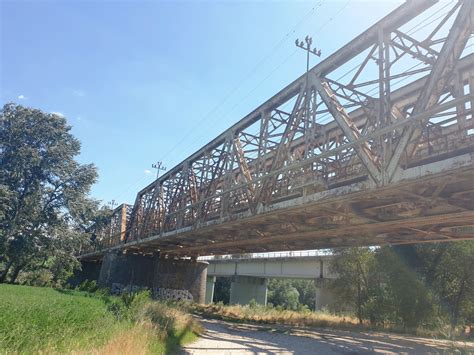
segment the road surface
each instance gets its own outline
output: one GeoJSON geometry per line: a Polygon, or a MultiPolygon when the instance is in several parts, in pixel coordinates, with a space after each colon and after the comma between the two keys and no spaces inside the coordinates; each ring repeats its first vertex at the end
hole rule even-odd
{"type": "Polygon", "coordinates": [[[184,348],[183,354],[217,354],[221,355],[232,354],[349,354],[382,353],[432,354],[449,352],[453,351],[453,344],[464,350],[464,353],[474,354],[474,343],[460,343],[454,344],[448,341],[433,340],[403,335],[374,332],[356,332],[322,329],[313,329],[282,326],[238,324],[217,320],[199,319],[206,330],[197,341],[184,348]]]}

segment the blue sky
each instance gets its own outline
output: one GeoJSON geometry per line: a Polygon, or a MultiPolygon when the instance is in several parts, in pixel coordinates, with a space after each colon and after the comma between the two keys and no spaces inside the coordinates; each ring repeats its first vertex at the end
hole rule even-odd
{"type": "MultiPolygon", "coordinates": [[[[101,200],[133,203],[136,193],[156,177],[151,164],[160,159],[169,169],[184,159],[292,81],[305,70],[305,54],[296,49],[294,40],[310,34],[316,47],[322,49],[322,60],[404,1],[321,0],[301,2],[289,1],[209,1],[205,2],[111,1],[0,1],[1,43],[0,103],[13,102],[65,115],[73,127],[72,132],[82,143],[81,162],[94,163],[99,169],[99,180],[92,190],[93,197],[101,200]]],[[[314,58],[313,65],[320,59],[314,58]]]]}

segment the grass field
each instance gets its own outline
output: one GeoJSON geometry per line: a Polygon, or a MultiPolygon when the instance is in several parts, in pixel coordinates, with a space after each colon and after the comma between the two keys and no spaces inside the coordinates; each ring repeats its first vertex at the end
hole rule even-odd
{"type": "Polygon", "coordinates": [[[31,353],[44,352],[66,353],[70,352],[110,354],[119,352],[139,354],[150,353],[175,353],[179,346],[194,339],[200,328],[191,317],[180,310],[158,302],[153,302],[144,298],[124,304],[120,298],[86,293],[77,291],[0,284],[0,353],[8,352],[31,353]]]}

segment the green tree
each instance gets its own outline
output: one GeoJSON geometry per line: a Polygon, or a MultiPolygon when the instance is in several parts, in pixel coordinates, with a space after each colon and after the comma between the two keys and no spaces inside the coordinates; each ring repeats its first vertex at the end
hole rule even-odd
{"type": "Polygon", "coordinates": [[[474,241],[458,241],[460,242],[442,243],[434,243],[394,247],[397,254],[414,270],[421,276],[426,284],[426,288],[431,289],[436,300],[439,315],[448,317],[453,331],[457,325],[474,322],[474,272],[474,241]]]}
{"type": "Polygon", "coordinates": [[[279,305],[291,310],[297,310],[300,304],[299,299],[300,295],[297,289],[292,285],[290,280],[271,279],[268,284],[268,296],[267,300],[274,305],[279,305]]]}
{"type": "Polygon", "coordinates": [[[36,267],[50,267],[59,278],[64,270],[73,268],[77,262],[73,256],[84,237],[84,230],[91,222],[97,207],[97,202],[86,197],[97,176],[96,169],[92,164],[79,164],[75,159],[80,152],[80,143],[70,132],[71,128],[63,117],[13,104],[6,104],[0,112],[0,213],[0,282],[5,282],[9,276],[9,282],[14,282],[21,270],[36,267]]]}
{"type": "Polygon", "coordinates": [[[424,282],[424,276],[408,264],[390,247],[382,247],[375,252],[377,265],[383,276],[383,280],[384,292],[390,303],[387,307],[391,308],[391,321],[402,325],[408,328],[416,328],[421,325],[428,322],[432,317],[434,313],[432,296],[429,289],[424,282]]]}
{"type": "Polygon", "coordinates": [[[450,318],[452,330],[461,323],[473,320],[474,316],[474,241],[462,241],[458,242],[446,243],[445,245],[435,244],[431,246],[419,246],[417,250],[420,256],[424,261],[424,269],[429,269],[434,259],[438,262],[434,268],[434,276],[432,283],[442,305],[450,318]],[[442,253],[438,252],[441,248],[442,253]],[[435,257],[440,254],[439,258],[435,257]]]}
{"type": "Polygon", "coordinates": [[[291,280],[291,285],[298,291],[299,295],[299,303],[306,306],[313,311],[315,309],[316,295],[316,286],[314,280],[308,280],[300,279],[298,280],[291,280]]]}
{"type": "Polygon", "coordinates": [[[377,314],[377,310],[381,308],[380,303],[384,300],[383,293],[380,287],[380,279],[375,265],[376,261],[374,252],[369,248],[342,248],[334,251],[334,258],[331,263],[331,271],[339,275],[329,286],[335,294],[339,304],[343,305],[346,308],[351,308],[355,310],[360,323],[367,318],[373,323],[377,323],[380,317],[377,314]]]}
{"type": "Polygon", "coordinates": [[[230,291],[231,283],[232,279],[229,277],[217,277],[216,280],[214,287],[214,295],[213,302],[217,303],[218,302],[222,302],[225,304],[229,304],[230,298],[230,291]]]}

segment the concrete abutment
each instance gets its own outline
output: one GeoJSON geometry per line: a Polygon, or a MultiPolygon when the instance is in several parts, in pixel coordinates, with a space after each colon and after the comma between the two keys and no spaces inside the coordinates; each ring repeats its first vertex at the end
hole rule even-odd
{"type": "Polygon", "coordinates": [[[80,279],[96,279],[100,288],[109,288],[112,294],[116,294],[124,292],[134,292],[144,289],[150,289],[154,298],[160,299],[187,300],[199,303],[204,303],[206,294],[207,262],[188,259],[168,259],[145,255],[114,253],[105,253],[102,262],[94,262],[95,268],[91,266],[89,261],[81,261],[84,270],[80,274],[80,279]]]}

